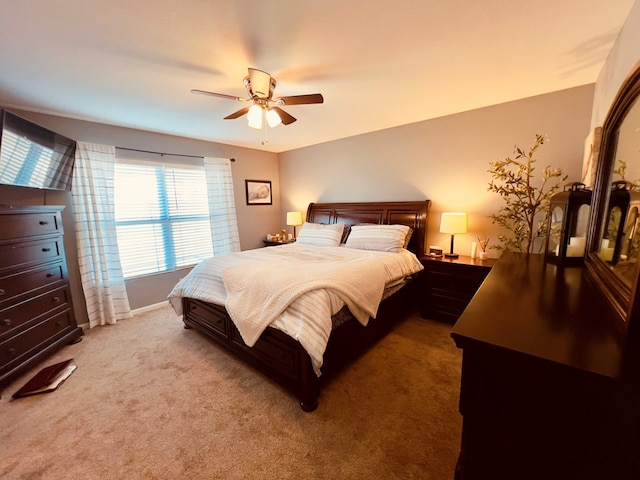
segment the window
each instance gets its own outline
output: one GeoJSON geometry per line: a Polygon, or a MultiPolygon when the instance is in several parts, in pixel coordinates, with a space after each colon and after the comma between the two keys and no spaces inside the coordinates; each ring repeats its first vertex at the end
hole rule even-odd
{"type": "Polygon", "coordinates": [[[115,168],[114,188],[115,192],[115,210],[117,237],[123,271],[125,278],[147,274],[173,270],[177,268],[193,265],[205,258],[213,256],[205,173],[204,167],[164,165],[148,162],[129,162],[119,158],[115,168]]]}

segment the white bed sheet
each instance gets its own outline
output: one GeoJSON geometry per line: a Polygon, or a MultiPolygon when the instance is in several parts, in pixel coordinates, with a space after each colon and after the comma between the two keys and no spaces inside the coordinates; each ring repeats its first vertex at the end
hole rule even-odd
{"type": "MultiPolygon", "coordinates": [[[[171,304],[178,315],[182,314],[182,297],[196,298],[214,304],[225,305],[228,299],[223,277],[223,271],[230,267],[245,265],[249,268],[253,262],[272,262],[279,271],[283,271],[283,265],[291,264],[345,261],[355,259],[370,259],[383,267],[385,285],[390,286],[423,269],[422,265],[414,254],[406,250],[397,253],[362,250],[342,247],[325,247],[297,244],[292,244],[244,251],[204,260],[176,285],[168,297],[171,304]]],[[[271,326],[280,330],[299,341],[309,354],[316,374],[320,375],[324,353],[332,327],[331,316],[338,312],[346,303],[338,295],[330,289],[319,289],[306,293],[292,302],[287,309],[272,322],[271,326]]]]}

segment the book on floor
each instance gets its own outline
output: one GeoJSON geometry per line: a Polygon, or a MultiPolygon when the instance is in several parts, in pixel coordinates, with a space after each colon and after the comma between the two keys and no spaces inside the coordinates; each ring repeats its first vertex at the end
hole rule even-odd
{"type": "Polygon", "coordinates": [[[14,398],[19,398],[37,394],[50,392],[56,390],[73,372],[78,367],[73,363],[73,359],[70,359],[44,368],[39,372],[21,388],[11,396],[14,398]]]}

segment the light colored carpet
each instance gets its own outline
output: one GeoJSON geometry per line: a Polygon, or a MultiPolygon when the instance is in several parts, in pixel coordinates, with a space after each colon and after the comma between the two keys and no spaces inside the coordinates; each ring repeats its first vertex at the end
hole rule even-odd
{"type": "Polygon", "coordinates": [[[183,329],[181,319],[167,306],[115,324],[90,330],[77,345],[69,345],[9,385],[0,396],[0,479],[358,479],[391,478],[414,479],[452,479],[460,443],[461,421],[458,408],[461,354],[449,336],[450,326],[411,316],[324,389],[316,412],[303,413],[295,397],[248,366],[235,359],[198,332],[183,329]],[[42,367],[73,357],[78,368],[56,392],[10,401],[10,396],[42,367]]]}

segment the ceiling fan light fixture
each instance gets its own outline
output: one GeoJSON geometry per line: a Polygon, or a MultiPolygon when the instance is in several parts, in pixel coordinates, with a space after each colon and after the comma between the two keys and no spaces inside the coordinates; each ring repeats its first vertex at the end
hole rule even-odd
{"type": "Polygon", "coordinates": [[[278,112],[272,109],[268,109],[266,112],[266,117],[269,127],[274,128],[281,124],[282,120],[278,112]]]}
{"type": "Polygon", "coordinates": [[[254,104],[249,110],[247,115],[249,127],[256,129],[262,129],[262,121],[263,111],[261,106],[254,104]]]}

